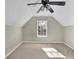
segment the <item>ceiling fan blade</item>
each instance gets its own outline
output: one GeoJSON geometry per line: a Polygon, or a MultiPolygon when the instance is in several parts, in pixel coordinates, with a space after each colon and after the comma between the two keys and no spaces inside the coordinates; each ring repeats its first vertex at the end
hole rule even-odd
{"type": "Polygon", "coordinates": [[[55,1],[53,2],[49,2],[50,5],[57,5],[64,6],[65,5],[65,1],[55,1]]]}
{"type": "Polygon", "coordinates": [[[49,10],[52,14],[54,11],[51,7],[49,10]]]}
{"type": "Polygon", "coordinates": [[[26,5],[32,5],[41,4],[43,3],[30,3],[26,5]]]}
{"type": "Polygon", "coordinates": [[[46,8],[52,13],[55,11],[48,5],[46,5],[46,8]]]}
{"type": "Polygon", "coordinates": [[[43,7],[42,5],[37,12],[38,14],[40,12],[43,7]]]}

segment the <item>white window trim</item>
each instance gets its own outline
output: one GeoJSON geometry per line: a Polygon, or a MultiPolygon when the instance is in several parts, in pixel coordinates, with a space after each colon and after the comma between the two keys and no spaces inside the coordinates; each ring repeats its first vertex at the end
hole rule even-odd
{"type": "Polygon", "coordinates": [[[46,35],[38,35],[38,22],[43,20],[37,20],[37,37],[48,37],[47,33],[48,35],[47,30],[47,21],[45,20],[42,21],[46,21],[46,35]]]}

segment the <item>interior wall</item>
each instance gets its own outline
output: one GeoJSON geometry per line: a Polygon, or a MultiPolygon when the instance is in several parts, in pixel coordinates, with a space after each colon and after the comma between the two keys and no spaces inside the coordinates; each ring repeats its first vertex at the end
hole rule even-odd
{"type": "Polygon", "coordinates": [[[64,40],[65,44],[66,44],[72,48],[74,49],[74,26],[68,26],[64,27],[64,40]]]}
{"type": "Polygon", "coordinates": [[[22,40],[22,29],[18,27],[9,26],[5,26],[5,55],[7,55],[11,50],[15,48],[17,44],[19,44],[22,40]]]}
{"type": "Polygon", "coordinates": [[[41,16],[37,17],[33,17],[24,25],[23,30],[23,41],[30,42],[35,42],[39,43],[38,42],[42,43],[46,43],[46,42],[48,43],[52,42],[50,43],[57,42],[55,43],[59,42],[63,42],[63,28],[61,24],[58,24],[60,23],[56,21],[53,17],[49,16],[50,17],[46,16],[48,17],[44,16],[43,17],[41,16]],[[37,37],[37,20],[39,20],[39,19],[43,20],[47,20],[47,24],[48,30],[47,28],[48,37],[42,38],[37,37]]]}

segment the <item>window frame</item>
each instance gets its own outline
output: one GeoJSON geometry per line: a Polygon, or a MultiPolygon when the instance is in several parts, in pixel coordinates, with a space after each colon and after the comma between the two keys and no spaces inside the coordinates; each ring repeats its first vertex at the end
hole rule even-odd
{"type": "Polygon", "coordinates": [[[37,20],[37,37],[48,37],[47,32],[47,20],[37,20]],[[45,27],[46,31],[46,35],[39,35],[38,32],[38,22],[42,22],[42,21],[46,22],[45,27]]]}

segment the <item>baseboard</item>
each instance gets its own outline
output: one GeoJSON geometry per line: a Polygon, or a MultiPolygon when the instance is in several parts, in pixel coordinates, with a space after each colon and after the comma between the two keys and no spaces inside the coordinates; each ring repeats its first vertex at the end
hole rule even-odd
{"type": "Polygon", "coordinates": [[[44,43],[63,43],[63,41],[23,41],[23,43],[35,43],[39,44],[44,43]]]}
{"type": "Polygon", "coordinates": [[[69,45],[65,42],[63,43],[69,47],[74,50],[74,48],[69,45]]]}
{"type": "Polygon", "coordinates": [[[17,46],[16,44],[16,47],[9,52],[5,57],[6,58],[13,52],[24,42],[20,42],[17,46]]]}
{"type": "Polygon", "coordinates": [[[44,43],[63,43],[69,47],[74,50],[75,49],[66,43],[67,42],[61,41],[23,41],[23,43],[30,43],[28,44],[33,43],[39,44],[44,43]]]}

